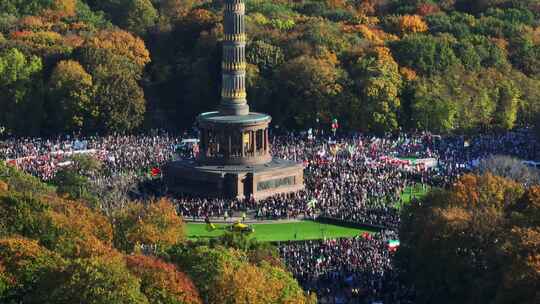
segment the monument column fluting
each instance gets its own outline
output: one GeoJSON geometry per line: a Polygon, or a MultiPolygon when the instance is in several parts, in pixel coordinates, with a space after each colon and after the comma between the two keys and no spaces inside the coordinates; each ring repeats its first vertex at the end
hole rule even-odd
{"type": "Polygon", "coordinates": [[[246,71],[245,48],[246,43],[245,22],[245,6],[243,0],[226,0],[224,14],[224,33],[223,50],[222,73],[222,83],[221,102],[219,110],[222,115],[245,115],[249,114],[249,108],[246,97],[246,71]]]}

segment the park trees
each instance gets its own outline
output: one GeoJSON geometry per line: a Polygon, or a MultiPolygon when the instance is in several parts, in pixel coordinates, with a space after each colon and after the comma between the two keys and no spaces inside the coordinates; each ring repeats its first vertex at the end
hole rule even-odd
{"type": "Polygon", "coordinates": [[[160,259],[154,257],[139,255],[131,255],[126,257],[126,263],[129,271],[141,280],[141,291],[148,299],[150,303],[154,303],[173,304],[177,303],[188,304],[198,304],[202,303],[197,290],[189,277],[178,269],[175,265],[161,261],[160,259]]]}
{"type": "Polygon", "coordinates": [[[291,275],[278,266],[273,266],[265,261],[255,264],[250,263],[246,252],[236,249],[228,249],[222,246],[210,247],[206,245],[195,245],[195,247],[175,246],[168,253],[170,258],[190,275],[199,289],[205,303],[314,303],[314,299],[305,295],[291,275]]]}
{"type": "Polygon", "coordinates": [[[294,119],[297,125],[303,125],[311,123],[316,119],[317,115],[321,116],[324,121],[330,121],[333,117],[333,99],[343,90],[339,80],[343,76],[343,71],[339,69],[337,57],[332,53],[324,50],[320,56],[300,56],[282,65],[279,71],[279,78],[282,79],[282,90],[283,98],[288,98],[294,114],[294,119]]]}
{"type": "Polygon", "coordinates": [[[0,106],[3,110],[0,113],[0,124],[6,128],[9,133],[18,134],[30,134],[39,132],[40,125],[44,118],[40,113],[43,108],[43,101],[41,97],[43,89],[41,83],[42,79],[41,72],[43,67],[41,59],[36,56],[27,56],[14,47],[9,49],[0,50],[0,86],[2,86],[4,92],[0,98],[0,106]]]}
{"type": "Polygon", "coordinates": [[[394,130],[398,127],[397,114],[400,108],[400,100],[399,96],[403,81],[399,71],[398,65],[394,60],[388,48],[382,47],[377,47],[374,51],[367,54],[366,56],[359,58],[354,67],[353,76],[360,90],[362,99],[368,110],[369,129],[380,133],[386,131],[394,130]]]}
{"type": "MultiPolygon", "coordinates": [[[[20,193],[28,182],[25,174],[4,174],[11,169],[0,164],[0,302],[5,303],[183,303],[201,303],[198,297],[198,292],[189,278],[174,266],[159,259],[141,256],[125,256],[112,247],[112,227],[110,219],[87,207],[82,202],[68,200],[58,197],[46,187],[33,187],[34,192],[20,193]]],[[[159,218],[154,220],[156,225],[162,224],[157,208],[152,215],[159,218]]],[[[167,213],[168,208],[158,205],[167,213]]],[[[145,221],[150,221],[146,215],[145,221]]]]}
{"type": "Polygon", "coordinates": [[[415,93],[411,106],[411,117],[416,127],[427,130],[433,130],[437,132],[466,131],[485,129],[490,126],[502,130],[510,130],[515,126],[520,105],[522,102],[521,83],[516,82],[508,74],[504,75],[495,69],[481,69],[477,71],[466,71],[461,67],[453,67],[447,75],[436,75],[429,77],[423,77],[415,82],[415,93]]]}
{"type": "Polygon", "coordinates": [[[35,240],[25,238],[18,236],[0,238],[0,300],[4,303],[8,303],[17,299],[23,299],[30,300],[35,289],[37,289],[50,274],[53,271],[65,263],[58,255],[42,246],[35,240]]]}
{"type": "Polygon", "coordinates": [[[93,78],[95,86],[94,102],[97,108],[96,114],[97,114],[95,129],[103,131],[126,131],[134,129],[142,123],[143,115],[145,111],[145,104],[144,93],[138,82],[141,68],[125,57],[117,55],[112,51],[105,49],[88,47],[81,50],[80,56],[82,61],[93,78]]]}
{"type": "Polygon", "coordinates": [[[116,247],[127,252],[131,252],[139,246],[144,245],[154,247],[160,251],[164,250],[171,246],[184,240],[185,236],[184,225],[181,217],[177,215],[176,210],[170,201],[163,199],[146,205],[134,203],[120,210],[114,215],[115,221],[115,229],[114,242],[116,247]]]}
{"type": "Polygon", "coordinates": [[[129,272],[121,256],[117,255],[111,255],[109,256],[103,256],[71,260],[65,268],[59,269],[55,280],[51,282],[51,287],[40,299],[47,299],[43,303],[93,303],[97,304],[104,303],[129,303],[144,304],[149,303],[147,298],[140,289],[140,280],[129,272]]]}
{"type": "Polygon", "coordinates": [[[415,283],[419,303],[430,303],[435,299],[441,303],[453,303],[457,301],[465,303],[483,302],[506,303],[521,299],[528,303],[538,297],[537,287],[540,282],[536,261],[539,249],[531,250],[531,246],[535,246],[540,228],[537,221],[530,221],[531,217],[537,216],[536,210],[538,186],[527,188],[511,180],[489,174],[479,176],[473,175],[464,175],[451,190],[435,190],[420,201],[406,208],[403,213],[403,224],[400,230],[401,247],[398,253],[400,258],[407,258],[408,262],[402,265],[415,283]],[[529,279],[526,284],[518,285],[524,277],[515,275],[518,268],[520,273],[529,279]],[[516,287],[520,292],[510,290],[516,287]]]}
{"type": "Polygon", "coordinates": [[[55,129],[60,129],[65,128],[66,131],[89,129],[95,123],[95,119],[98,111],[93,101],[94,93],[93,79],[77,61],[68,60],[59,62],[53,71],[49,81],[51,103],[55,105],[52,112],[56,116],[54,125],[55,129]]]}

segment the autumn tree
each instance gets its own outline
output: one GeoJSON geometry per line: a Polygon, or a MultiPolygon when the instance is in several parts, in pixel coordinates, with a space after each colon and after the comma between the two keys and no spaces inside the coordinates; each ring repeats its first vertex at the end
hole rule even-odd
{"type": "Polygon", "coordinates": [[[15,186],[6,193],[0,194],[0,228],[4,234],[10,235],[17,234],[29,238],[39,240],[41,244],[47,248],[67,257],[84,257],[107,254],[111,251],[112,239],[112,227],[105,217],[87,207],[80,202],[75,202],[61,198],[52,193],[41,193],[34,195],[27,193],[18,193],[15,186]]]}
{"type": "Polygon", "coordinates": [[[95,100],[98,110],[98,125],[106,131],[128,131],[137,128],[142,122],[146,107],[146,103],[144,93],[139,83],[144,67],[150,60],[149,53],[141,39],[127,32],[117,30],[113,31],[102,31],[87,41],[85,45],[79,52],[81,61],[92,76],[95,84],[95,100]]]}
{"type": "Polygon", "coordinates": [[[353,76],[360,92],[364,103],[368,111],[369,129],[375,132],[382,132],[395,130],[398,126],[397,115],[401,105],[399,96],[402,85],[402,78],[399,72],[399,67],[393,58],[389,49],[382,47],[377,47],[374,51],[363,57],[359,58],[354,67],[353,76]]]}
{"type": "Polygon", "coordinates": [[[283,98],[287,100],[288,110],[280,109],[284,115],[288,111],[290,116],[292,114],[297,125],[303,125],[313,123],[317,115],[322,116],[324,121],[329,121],[334,117],[333,110],[333,99],[341,92],[342,87],[339,81],[343,71],[339,69],[337,57],[332,53],[325,51],[318,57],[304,56],[298,57],[282,65],[279,71],[279,78],[281,81],[283,98]]]}
{"type": "Polygon", "coordinates": [[[171,259],[189,274],[200,291],[205,303],[309,303],[313,303],[314,299],[305,296],[298,284],[287,271],[277,266],[273,266],[264,261],[257,265],[249,263],[248,255],[243,251],[235,249],[229,249],[219,246],[213,248],[196,244],[195,247],[175,246],[168,252],[171,259]]]}
{"type": "Polygon", "coordinates": [[[0,239],[0,301],[3,303],[12,303],[25,301],[29,301],[34,290],[48,278],[50,278],[50,274],[60,267],[64,262],[59,256],[43,247],[35,240],[14,236],[0,239]]]}
{"type": "Polygon", "coordinates": [[[533,214],[537,215],[537,186],[526,189],[523,185],[507,179],[489,174],[480,176],[464,175],[450,190],[435,190],[420,201],[406,207],[402,214],[403,218],[400,234],[401,245],[398,254],[401,265],[416,287],[418,303],[432,303],[435,299],[441,303],[473,303],[482,302],[503,303],[514,302],[533,303],[538,297],[537,287],[540,283],[537,265],[533,262],[539,251],[530,249],[537,244],[539,231],[538,221],[528,221],[533,214]],[[525,276],[529,279],[526,284],[518,285],[525,276]]]}
{"type": "Polygon", "coordinates": [[[133,63],[142,70],[146,64],[150,62],[150,54],[143,40],[127,31],[119,30],[103,30],[92,36],[86,41],[85,46],[89,48],[108,50],[113,54],[129,59],[133,63]]]}
{"type": "Polygon", "coordinates": [[[95,257],[84,259],[77,259],[71,260],[69,264],[58,272],[56,279],[49,283],[50,289],[42,297],[44,303],[87,303],[91,304],[112,303],[128,303],[145,304],[149,302],[145,295],[141,292],[140,280],[129,272],[121,256],[112,255],[112,256],[95,257]]]}
{"type": "Polygon", "coordinates": [[[145,205],[138,203],[134,203],[119,211],[114,215],[115,221],[115,229],[114,242],[116,247],[128,252],[132,252],[139,245],[154,246],[159,250],[163,250],[173,245],[182,241],[185,237],[184,224],[181,217],[177,213],[175,208],[171,202],[165,199],[162,199],[145,205]]]}
{"type": "Polygon", "coordinates": [[[154,303],[173,304],[177,303],[188,304],[198,304],[202,303],[197,290],[189,277],[184,273],[178,270],[176,266],[172,264],[164,262],[156,258],[142,255],[131,255],[126,257],[127,267],[131,273],[141,280],[141,291],[148,299],[150,303],[154,303]]]}
{"type": "Polygon", "coordinates": [[[421,16],[415,15],[404,15],[400,17],[398,21],[399,29],[402,34],[427,32],[428,28],[427,24],[423,21],[421,16]]]}
{"type": "Polygon", "coordinates": [[[143,90],[139,84],[140,75],[142,67],[135,63],[136,58],[126,57],[117,54],[113,51],[107,49],[87,47],[80,50],[80,59],[84,63],[85,67],[92,76],[95,88],[94,100],[97,110],[97,123],[95,127],[98,131],[110,132],[117,131],[122,132],[132,130],[138,127],[142,122],[146,107],[146,103],[143,90]]]}
{"type": "Polygon", "coordinates": [[[49,88],[50,92],[49,96],[51,105],[53,109],[52,112],[56,118],[55,129],[62,129],[69,131],[91,129],[95,122],[98,110],[93,100],[94,94],[94,89],[92,76],[86,72],[84,68],[76,61],[67,60],[69,61],[60,61],[52,72],[49,82],[49,88]]]}

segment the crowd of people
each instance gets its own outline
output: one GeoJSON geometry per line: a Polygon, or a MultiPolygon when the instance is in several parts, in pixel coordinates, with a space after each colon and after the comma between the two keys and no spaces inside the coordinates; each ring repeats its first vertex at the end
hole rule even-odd
{"type": "Polygon", "coordinates": [[[110,175],[136,171],[141,172],[146,171],[153,167],[160,167],[175,156],[175,151],[181,141],[181,137],[172,136],[163,132],[152,135],[119,135],[84,137],[69,137],[53,139],[29,138],[17,138],[0,140],[0,158],[18,167],[22,170],[38,177],[46,181],[52,179],[59,169],[69,163],[69,158],[74,154],[90,154],[103,162],[103,174],[110,175]]]}
{"type": "MultiPolygon", "coordinates": [[[[503,134],[481,135],[472,138],[458,137],[440,137],[427,133],[377,137],[353,134],[330,138],[296,133],[273,136],[271,153],[275,157],[291,160],[305,164],[305,189],[294,193],[278,194],[256,202],[253,198],[236,199],[201,197],[185,195],[172,198],[180,214],[189,219],[226,218],[241,213],[259,219],[286,219],[323,217],[382,228],[384,232],[345,239],[296,242],[281,244],[278,249],[285,263],[305,289],[315,291],[323,303],[411,303],[415,292],[400,281],[392,261],[393,251],[389,246],[389,240],[397,239],[396,232],[399,222],[399,209],[404,189],[416,184],[441,187],[449,185],[460,175],[473,169],[480,159],[495,154],[504,154],[527,160],[538,160],[540,148],[527,129],[503,134]],[[406,159],[434,159],[430,166],[414,164],[406,159]]],[[[126,203],[133,197],[144,200],[156,195],[164,195],[163,185],[145,177],[151,168],[159,168],[165,163],[178,157],[185,158],[194,157],[194,151],[185,150],[178,154],[182,137],[160,132],[150,135],[113,135],[100,137],[49,139],[29,138],[0,140],[0,159],[44,180],[51,180],[59,168],[68,165],[71,155],[83,153],[91,155],[103,163],[100,174],[91,176],[91,187],[103,194],[100,201],[106,213],[126,203]]]]}
{"type": "Polygon", "coordinates": [[[280,255],[289,269],[305,289],[316,292],[321,303],[352,303],[356,304],[365,303],[392,303],[397,304],[414,303],[414,290],[400,281],[397,269],[393,262],[394,248],[390,243],[398,238],[394,231],[381,231],[383,232],[347,238],[328,240],[313,240],[280,244],[279,249],[280,255]]]}
{"type": "MultiPolygon", "coordinates": [[[[410,134],[403,133],[396,136],[377,137],[354,134],[330,138],[291,132],[272,138],[271,153],[276,157],[305,163],[305,190],[293,193],[275,195],[257,202],[249,197],[243,200],[186,196],[173,198],[177,204],[179,213],[188,218],[221,217],[242,211],[253,210],[253,216],[258,219],[311,218],[322,216],[340,220],[394,229],[399,225],[398,207],[404,190],[416,184],[445,187],[466,171],[471,170],[479,159],[494,154],[512,155],[522,159],[534,160],[538,158],[538,144],[526,129],[503,134],[481,135],[471,138],[459,137],[440,137],[428,133],[410,134]],[[402,160],[407,158],[437,160],[432,168],[412,165],[402,160]]],[[[45,139],[33,138],[9,139],[0,141],[0,158],[44,180],[51,180],[58,169],[69,163],[69,156],[75,153],[89,153],[103,162],[102,174],[94,178],[100,185],[116,175],[129,174],[145,175],[153,168],[159,168],[165,163],[177,157],[193,157],[193,153],[176,154],[183,137],[170,135],[164,132],[156,132],[151,135],[112,135],[100,137],[45,139]]],[[[131,178],[138,183],[142,179],[131,178]]]]}

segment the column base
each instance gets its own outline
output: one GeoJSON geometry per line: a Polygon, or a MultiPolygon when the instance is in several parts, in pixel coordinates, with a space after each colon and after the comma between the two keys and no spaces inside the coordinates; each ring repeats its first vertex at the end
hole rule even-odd
{"type": "Polygon", "coordinates": [[[219,109],[220,114],[225,115],[248,115],[250,110],[248,105],[245,103],[238,104],[236,103],[221,103],[219,109]]]}

